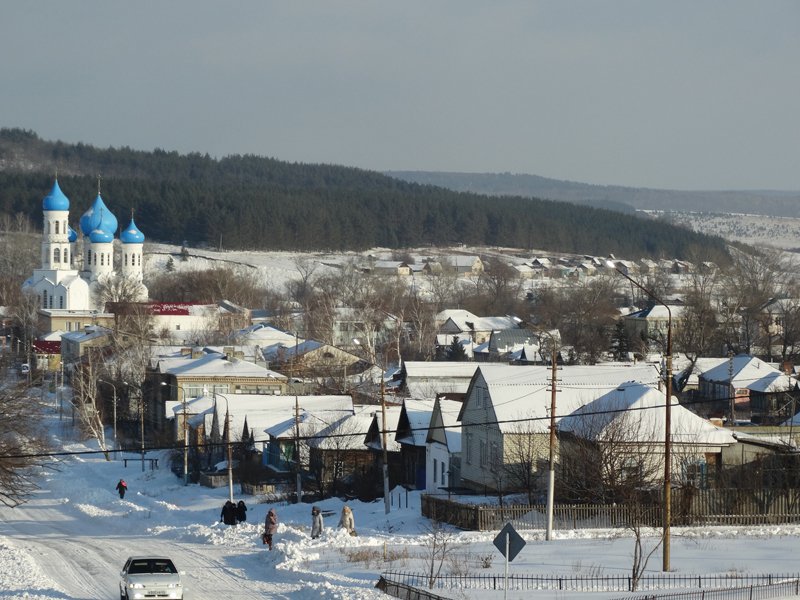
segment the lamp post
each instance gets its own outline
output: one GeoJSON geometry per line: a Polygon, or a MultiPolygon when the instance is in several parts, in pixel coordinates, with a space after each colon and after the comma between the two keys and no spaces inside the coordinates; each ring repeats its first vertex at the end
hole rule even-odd
{"type": "Polygon", "coordinates": [[[113,429],[114,447],[115,453],[118,447],[117,442],[117,389],[115,385],[111,382],[99,379],[98,378],[98,382],[103,383],[112,387],[113,391],[113,429]]]}
{"type": "Polygon", "coordinates": [[[229,490],[229,500],[233,503],[233,485],[232,462],[232,452],[230,440],[229,406],[228,398],[224,395],[215,391],[213,393],[215,397],[218,395],[222,396],[226,402],[225,424],[227,455],[227,467],[229,490]]]}
{"type": "Polygon", "coordinates": [[[188,485],[189,481],[188,474],[188,430],[187,407],[186,393],[184,387],[178,384],[171,384],[167,382],[161,382],[161,386],[166,386],[175,388],[179,390],[183,398],[182,405],[182,411],[183,447],[183,468],[184,486],[188,485]]]}
{"type": "Polygon", "coordinates": [[[665,388],[666,392],[665,415],[664,468],[664,486],[663,495],[664,499],[663,514],[663,536],[662,571],[666,572],[670,570],[670,538],[671,504],[671,422],[672,374],[672,353],[671,338],[672,320],[670,307],[654,293],[642,285],[616,266],[612,261],[608,261],[608,265],[638,288],[648,295],[651,299],[665,308],[668,316],[665,365],[665,388]]]}
{"type": "Polygon", "coordinates": [[[144,401],[143,392],[141,386],[135,386],[123,381],[122,383],[130,389],[138,387],[139,391],[139,406],[140,428],[140,442],[141,468],[143,473],[145,470],[145,445],[144,422],[144,401]]]}

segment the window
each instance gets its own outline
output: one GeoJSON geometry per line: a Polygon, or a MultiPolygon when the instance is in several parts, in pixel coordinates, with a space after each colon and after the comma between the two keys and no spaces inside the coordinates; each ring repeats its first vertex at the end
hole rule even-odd
{"type": "Polygon", "coordinates": [[[55,226],[55,232],[53,232],[57,235],[61,232],[59,231],[60,225],[60,224],[57,220],[54,224],[55,226]]]}
{"type": "Polygon", "coordinates": [[[124,255],[124,266],[128,267],[128,255],[126,252],[124,255]]]}
{"type": "Polygon", "coordinates": [[[488,453],[487,442],[484,440],[480,440],[479,450],[480,452],[480,465],[485,467],[488,463],[488,453]]]}
{"type": "Polygon", "coordinates": [[[100,258],[100,265],[103,266],[104,266],[105,262],[105,254],[101,253],[100,258]]]}
{"type": "Polygon", "coordinates": [[[42,308],[47,308],[47,292],[45,289],[42,293],[42,308]]]}
{"type": "Polygon", "coordinates": [[[437,483],[437,465],[438,461],[435,459],[433,459],[433,483],[437,483]]]}
{"type": "Polygon", "coordinates": [[[59,297],[59,308],[62,309],[64,308],[64,297],[65,296],[61,295],[59,297]]]}
{"type": "Polygon", "coordinates": [[[443,485],[447,485],[445,469],[445,462],[441,460],[440,465],[441,472],[440,475],[440,480],[442,484],[443,485]]]}
{"type": "Polygon", "coordinates": [[[63,254],[64,263],[69,263],[70,261],[69,255],[69,251],[65,248],[63,254]]]}
{"type": "Polygon", "coordinates": [[[54,263],[60,263],[61,254],[59,248],[55,248],[53,254],[53,259],[54,263]]]}
{"type": "Polygon", "coordinates": [[[465,459],[467,464],[472,464],[472,441],[470,433],[466,433],[464,437],[465,437],[465,446],[466,452],[465,459]]]}
{"type": "Polygon", "coordinates": [[[333,475],[335,479],[342,479],[344,472],[344,465],[343,461],[334,461],[333,466],[333,475]]]}

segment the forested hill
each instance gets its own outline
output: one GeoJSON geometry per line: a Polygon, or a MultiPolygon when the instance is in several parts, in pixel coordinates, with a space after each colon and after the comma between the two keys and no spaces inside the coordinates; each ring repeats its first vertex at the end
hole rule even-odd
{"type": "Polygon", "coordinates": [[[0,214],[26,214],[37,224],[41,218],[41,200],[49,192],[56,169],[61,188],[70,199],[72,227],[95,198],[100,174],[102,197],[124,227],[132,209],[138,226],[150,240],[178,243],[221,245],[225,248],[275,250],[359,250],[374,247],[400,248],[461,243],[478,246],[503,246],[599,255],[688,258],[698,252],[712,260],[722,260],[726,250],[723,241],[660,222],[572,204],[516,197],[489,197],[400,181],[375,172],[329,165],[296,164],[249,155],[217,159],[196,153],[186,155],[158,150],[145,152],[124,148],[99,149],[89,145],[44,141],[33,132],[17,129],[0,129],[0,214]]]}

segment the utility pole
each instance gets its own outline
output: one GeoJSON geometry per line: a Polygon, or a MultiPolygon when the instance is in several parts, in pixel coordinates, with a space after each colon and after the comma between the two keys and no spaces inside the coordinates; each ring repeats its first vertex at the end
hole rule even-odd
{"type": "Polygon", "coordinates": [[[736,390],[733,382],[734,356],[732,351],[729,351],[728,356],[729,362],[728,366],[729,376],[729,411],[730,427],[735,428],[736,418],[735,402],[736,390]]]}
{"type": "Polygon", "coordinates": [[[385,514],[390,514],[390,493],[389,486],[388,463],[387,428],[387,422],[383,370],[381,373],[380,392],[382,416],[382,457],[382,467],[384,494],[385,514]]]}
{"type": "MultiPolygon", "coordinates": [[[[296,383],[295,385],[295,442],[294,447],[296,475],[296,491],[297,503],[302,502],[302,483],[301,468],[300,445],[300,434],[299,430],[300,418],[299,398],[297,392],[296,383]]],[[[291,371],[293,379],[296,376],[295,371],[298,352],[298,334],[295,330],[295,351],[292,360],[292,367],[291,371]]]]}
{"type": "Polygon", "coordinates": [[[547,508],[547,518],[546,541],[550,541],[552,537],[554,500],[555,472],[556,423],[555,423],[557,383],[557,350],[554,337],[551,335],[552,350],[551,361],[551,395],[550,418],[549,445],[549,462],[548,485],[547,508]]]}
{"type": "Polygon", "coordinates": [[[232,450],[230,440],[229,404],[226,396],[226,421],[225,425],[226,431],[227,459],[227,465],[229,489],[229,498],[232,503],[233,501],[233,484],[232,461],[232,450]]]}

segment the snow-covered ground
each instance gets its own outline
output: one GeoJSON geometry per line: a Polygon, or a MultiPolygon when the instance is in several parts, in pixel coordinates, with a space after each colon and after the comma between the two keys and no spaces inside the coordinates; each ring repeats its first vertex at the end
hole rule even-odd
{"type": "MultiPolygon", "coordinates": [[[[317,503],[324,511],[334,512],[321,539],[309,539],[311,505],[280,505],[245,496],[249,509],[247,523],[228,527],[219,522],[221,506],[227,498],[228,488],[214,489],[185,485],[166,468],[166,456],[161,457],[159,470],[142,472],[139,462],[105,461],[102,454],[78,454],[59,458],[39,475],[40,490],[24,506],[0,508],[0,599],[51,600],[117,598],[119,569],[130,554],[156,553],[170,556],[184,575],[189,599],[289,598],[299,600],[387,598],[373,587],[382,571],[423,571],[427,521],[420,516],[418,493],[397,492],[391,514],[385,515],[383,502],[351,503],[359,536],[353,538],[335,528],[343,502],[334,498],[317,503]],[[259,539],[266,513],[274,505],[280,520],[275,549],[269,553],[259,539]],[[121,477],[128,481],[128,493],[122,501],[113,488],[121,477]]],[[[683,574],[793,573],[799,571],[800,527],[682,529],[672,528],[672,571],[683,574]]],[[[628,532],[617,530],[556,531],[549,543],[540,531],[521,531],[527,545],[511,565],[510,573],[575,576],[629,573],[634,543],[628,532]]],[[[454,554],[444,564],[443,572],[503,573],[503,559],[491,543],[497,532],[454,532],[454,554]]],[[[54,404],[46,419],[60,448],[77,452],[97,449],[95,442],[75,440],[70,418],[60,421],[54,404]]],[[[509,593],[509,598],[574,598],[582,595],[543,591],[509,593]]],[[[501,598],[487,591],[435,590],[451,598],[501,598]]],[[[647,567],[656,574],[662,565],[658,549],[647,567]]],[[[615,592],[581,596],[596,599],[625,595],[615,592]]],[[[652,547],[654,537],[645,540],[652,547]]]]}

